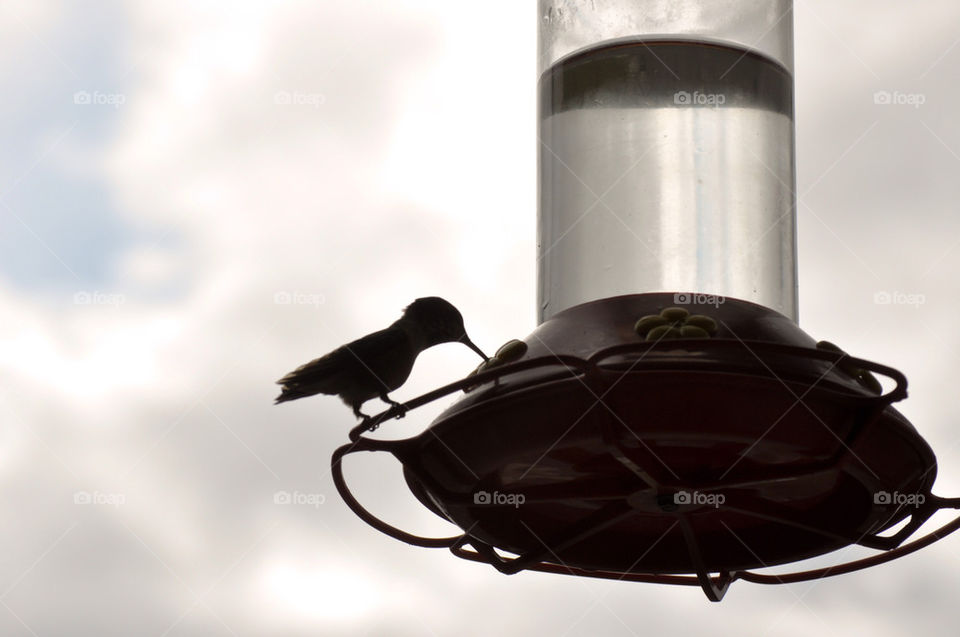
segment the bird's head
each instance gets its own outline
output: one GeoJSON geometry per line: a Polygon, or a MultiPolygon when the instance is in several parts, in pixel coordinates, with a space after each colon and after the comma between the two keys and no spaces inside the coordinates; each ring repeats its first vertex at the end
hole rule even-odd
{"type": "Polygon", "coordinates": [[[486,361],[488,357],[467,337],[462,316],[458,310],[446,300],[439,297],[424,297],[416,300],[404,309],[404,318],[413,322],[421,329],[429,345],[434,345],[447,342],[461,342],[477,352],[486,361]]]}

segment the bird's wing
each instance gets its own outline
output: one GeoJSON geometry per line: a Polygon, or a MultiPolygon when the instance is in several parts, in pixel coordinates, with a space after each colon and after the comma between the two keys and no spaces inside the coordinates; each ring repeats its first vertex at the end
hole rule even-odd
{"type": "Polygon", "coordinates": [[[376,370],[370,369],[370,363],[364,361],[371,359],[371,354],[401,350],[409,347],[408,339],[404,332],[394,329],[385,329],[344,345],[321,357],[302,365],[276,382],[284,387],[278,402],[320,393],[329,394],[340,394],[350,391],[355,383],[369,377],[379,380],[376,370]]]}

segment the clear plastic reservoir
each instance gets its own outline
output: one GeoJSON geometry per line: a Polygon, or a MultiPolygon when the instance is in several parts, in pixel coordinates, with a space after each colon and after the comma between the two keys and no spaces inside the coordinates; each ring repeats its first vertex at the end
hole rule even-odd
{"type": "Polygon", "coordinates": [[[796,320],[795,189],[791,2],[772,0],[606,0],[554,1],[540,0],[538,288],[539,321],[579,303],[624,294],[669,291],[738,298],[762,304],[796,320]]]}

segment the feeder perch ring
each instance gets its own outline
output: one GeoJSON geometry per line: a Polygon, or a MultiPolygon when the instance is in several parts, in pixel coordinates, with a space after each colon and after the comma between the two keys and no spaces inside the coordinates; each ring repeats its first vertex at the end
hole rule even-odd
{"type": "Polygon", "coordinates": [[[908,544],[902,544],[941,508],[960,508],[960,499],[932,495],[937,460],[927,443],[891,404],[906,397],[907,379],[895,369],[818,345],[792,322],[767,308],[731,299],[710,313],[718,328],[710,337],[646,339],[633,328],[639,318],[667,310],[672,293],[621,296],[578,306],[555,315],[529,337],[520,359],[494,365],[407,402],[408,412],[455,392],[466,393],[418,437],[381,441],[362,434],[396,415],[395,408],[379,413],[350,432],[351,442],[333,452],[332,469],[335,486],[353,513],[381,532],[415,546],[447,549],[460,558],[489,564],[506,575],[527,570],[639,582],[700,586],[708,598],[718,602],[736,579],[765,584],[797,582],[859,570],[907,555],[960,528],[959,518],[908,544]],[[343,474],[342,458],[357,452],[388,452],[400,461],[408,487],[424,506],[464,530],[461,536],[422,538],[387,524],[365,509],[350,491],[343,474]],[[882,553],[827,568],[773,575],[753,571],[829,553],[854,543],[882,553]],[[887,384],[864,380],[866,373],[886,378],[887,384]],[[880,535],[902,522],[896,533],[880,535]]]}

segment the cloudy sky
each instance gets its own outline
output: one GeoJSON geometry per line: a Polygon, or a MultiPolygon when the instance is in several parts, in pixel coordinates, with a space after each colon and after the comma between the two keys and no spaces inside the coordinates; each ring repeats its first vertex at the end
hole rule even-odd
{"type": "MultiPolygon", "coordinates": [[[[196,2],[1,0],[0,22],[0,496],[6,516],[0,532],[0,633],[7,635],[486,635],[811,634],[944,634],[954,623],[960,536],[878,569],[791,587],[735,584],[722,604],[709,604],[698,590],[531,574],[507,577],[439,551],[409,547],[375,532],[351,514],[337,497],[328,471],[330,453],[343,442],[353,418],[337,399],[321,398],[273,407],[274,379],[302,361],[391,322],[414,297],[440,294],[461,308],[473,340],[488,350],[535,327],[535,149],[536,13],[532,2],[465,3],[444,1],[196,2]],[[300,504],[275,504],[276,492],[298,493],[300,504]]],[[[960,6],[954,1],[797,0],[795,12],[800,317],[807,333],[906,372],[912,393],[902,409],[939,454],[939,494],[960,493],[960,437],[955,429],[960,257],[960,122],[960,6]],[[914,97],[913,104],[876,104],[877,90],[914,97]],[[911,302],[877,303],[884,293],[911,302]]],[[[388,459],[360,458],[347,471],[361,498],[386,519],[426,534],[449,534],[451,528],[415,503],[388,459]]],[[[450,344],[426,352],[397,398],[409,399],[472,368],[475,355],[450,344]]],[[[440,407],[390,425],[396,437],[415,434],[440,407]]]]}

